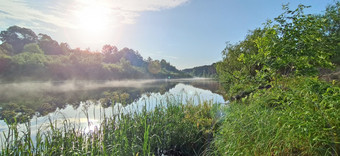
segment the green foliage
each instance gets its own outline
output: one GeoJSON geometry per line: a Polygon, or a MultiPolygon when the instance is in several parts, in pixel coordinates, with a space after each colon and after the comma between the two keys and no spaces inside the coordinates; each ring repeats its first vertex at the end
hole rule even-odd
{"type": "Polygon", "coordinates": [[[5,31],[1,31],[0,35],[0,39],[3,43],[7,43],[11,45],[12,45],[14,54],[18,54],[18,53],[22,52],[24,45],[31,43],[35,43],[37,40],[37,35],[31,30],[26,28],[22,28],[17,26],[11,26],[5,31]]]}
{"type": "Polygon", "coordinates": [[[44,54],[44,53],[40,48],[38,44],[34,43],[28,43],[30,44],[26,44],[23,48],[23,52],[35,53],[40,54],[44,54]]]}
{"type": "Polygon", "coordinates": [[[5,51],[3,54],[0,47],[0,76],[2,73],[6,73],[8,70],[8,69],[10,66],[11,61],[11,57],[5,54],[7,53],[5,51]]]}
{"type": "Polygon", "coordinates": [[[308,76],[317,75],[319,68],[333,68],[334,64],[331,61],[338,57],[339,41],[339,28],[333,24],[338,22],[338,18],[330,18],[339,16],[338,11],[339,3],[330,7],[324,15],[306,15],[302,12],[305,6],[301,5],[295,10],[289,10],[288,6],[283,6],[284,13],[277,17],[274,22],[268,21],[264,28],[254,30],[248,35],[244,41],[234,45],[228,45],[223,52],[223,60],[217,64],[217,71],[224,86],[231,96],[236,94],[245,89],[243,86],[250,88],[255,88],[267,84],[272,81],[278,76],[291,76],[304,75],[308,76]],[[247,86],[242,84],[247,84],[247,86]]]}
{"type": "Polygon", "coordinates": [[[286,6],[284,6],[285,12],[274,20],[278,23],[277,24],[265,26],[266,33],[262,38],[258,38],[255,42],[259,50],[258,54],[251,56],[252,59],[258,60],[263,66],[262,70],[266,70],[271,74],[276,74],[278,73],[284,75],[292,74],[305,75],[313,75],[317,74],[317,67],[331,68],[333,66],[330,60],[330,56],[335,55],[335,48],[331,43],[327,35],[329,31],[327,27],[325,28],[326,21],[323,16],[309,15],[305,15],[302,10],[306,6],[301,5],[296,10],[292,11],[286,6]]]}
{"type": "Polygon", "coordinates": [[[264,35],[264,30],[256,29],[249,34],[244,41],[242,41],[238,44],[234,45],[228,44],[222,53],[223,55],[223,61],[217,63],[216,68],[220,81],[226,90],[231,96],[236,94],[249,88],[253,88],[260,84],[268,82],[268,75],[263,72],[258,72],[263,66],[255,59],[250,61],[248,58],[258,53],[258,49],[255,43],[255,39],[259,38],[264,35]]]}
{"type": "Polygon", "coordinates": [[[324,18],[327,22],[327,24],[325,25],[328,29],[329,30],[328,35],[329,38],[332,38],[328,41],[335,47],[335,51],[337,51],[337,53],[333,56],[331,56],[332,62],[339,66],[340,66],[340,26],[340,2],[338,2],[334,5],[332,5],[327,8],[326,11],[324,18]]]}
{"type": "Polygon", "coordinates": [[[0,46],[0,55],[10,55],[14,52],[13,51],[12,45],[11,45],[7,43],[2,43],[0,46]]]}
{"type": "Polygon", "coordinates": [[[131,79],[160,78],[174,78],[191,77],[178,70],[163,59],[163,65],[153,66],[156,73],[149,72],[148,68],[148,64],[138,52],[132,49],[124,48],[120,50],[115,46],[107,45],[103,46],[102,53],[90,51],[89,49],[83,50],[79,48],[71,49],[67,43],[63,43],[59,44],[49,36],[45,34],[40,34],[37,37],[32,30],[25,28],[21,28],[16,26],[12,26],[5,31],[1,32],[0,38],[3,42],[0,47],[0,75],[1,81],[40,80],[65,80],[70,79],[93,80],[131,79]]]}
{"type": "Polygon", "coordinates": [[[217,76],[216,70],[216,66],[215,68],[216,63],[212,63],[214,64],[202,66],[186,69],[185,69],[181,71],[191,74],[192,76],[201,77],[209,77],[213,78],[217,76]]]}
{"type": "Polygon", "coordinates": [[[39,38],[38,43],[39,45],[46,55],[59,55],[64,53],[61,47],[62,46],[59,46],[58,42],[54,40],[49,36],[45,34],[39,34],[39,38]]]}
{"type": "Polygon", "coordinates": [[[160,62],[161,68],[171,72],[179,72],[179,70],[168,62],[166,60],[162,59],[160,62]]]}
{"type": "Polygon", "coordinates": [[[11,78],[15,77],[15,79],[21,79],[21,78],[25,79],[26,77],[30,77],[33,79],[38,78],[36,79],[45,77],[44,74],[46,74],[45,70],[46,70],[45,66],[46,62],[46,58],[44,54],[26,52],[15,55],[11,59],[11,64],[10,68],[3,73],[4,77],[11,78]],[[9,74],[6,73],[8,72],[9,74]]]}
{"type": "Polygon", "coordinates": [[[148,70],[150,73],[155,74],[159,73],[161,70],[161,65],[159,61],[157,59],[156,61],[152,61],[148,63],[148,70]]]}
{"type": "Polygon", "coordinates": [[[286,78],[278,80],[276,86],[273,82],[273,87],[268,90],[261,90],[242,100],[233,102],[227,110],[228,115],[226,117],[221,130],[218,133],[214,143],[220,154],[254,155],[336,155],[340,153],[339,145],[340,105],[339,101],[340,97],[340,88],[325,82],[321,82],[315,78],[301,77],[297,78],[286,78]]]}
{"type": "Polygon", "coordinates": [[[321,69],[333,69],[338,62],[334,62],[339,55],[339,1],[333,5],[328,7],[325,14],[319,15],[307,15],[302,12],[306,6],[300,5],[296,10],[290,10],[285,4],[283,7],[284,13],[275,18],[274,22],[270,21],[262,28],[251,32],[244,41],[234,45],[228,45],[223,52],[223,60],[217,64],[217,70],[220,79],[229,97],[233,97],[229,107],[226,111],[227,115],[214,141],[214,146],[217,152],[214,154],[227,155],[339,155],[340,151],[339,137],[340,115],[340,89],[335,80],[332,84],[320,80],[316,77],[321,69]]]}
{"type": "Polygon", "coordinates": [[[43,67],[45,62],[46,62],[46,58],[45,55],[39,53],[35,53],[26,52],[13,56],[12,59],[13,63],[23,66],[38,66],[43,67]]]}

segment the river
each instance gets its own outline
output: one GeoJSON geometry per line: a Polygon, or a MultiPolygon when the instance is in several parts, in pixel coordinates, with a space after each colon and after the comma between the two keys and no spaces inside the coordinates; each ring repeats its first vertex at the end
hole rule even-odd
{"type": "MultiPolygon", "coordinates": [[[[66,120],[77,123],[85,132],[93,131],[94,129],[99,127],[100,123],[103,118],[117,113],[129,113],[135,111],[140,111],[143,107],[147,107],[146,109],[151,110],[157,105],[164,104],[170,98],[174,101],[185,103],[189,101],[196,103],[205,100],[210,100],[215,103],[224,103],[226,102],[218,92],[220,87],[217,81],[211,79],[198,78],[194,79],[150,80],[146,80],[106,81],[69,81],[47,82],[28,82],[0,84],[0,104],[3,115],[11,111],[21,115],[30,114],[30,126],[33,136],[38,129],[43,129],[48,126],[49,121],[61,121],[66,120]]],[[[0,133],[7,130],[7,126],[4,120],[0,120],[0,133]]],[[[22,123],[19,127],[20,130],[25,127],[22,123]]]]}

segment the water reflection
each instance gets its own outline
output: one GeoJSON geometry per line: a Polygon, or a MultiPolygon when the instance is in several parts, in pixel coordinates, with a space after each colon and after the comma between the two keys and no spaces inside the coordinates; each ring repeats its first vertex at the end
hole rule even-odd
{"type": "MultiPolygon", "coordinates": [[[[62,127],[62,121],[66,119],[77,124],[82,131],[87,132],[95,132],[99,127],[104,116],[111,116],[118,113],[129,113],[142,110],[145,105],[147,110],[153,109],[157,105],[164,104],[170,99],[179,103],[185,103],[189,101],[194,103],[198,103],[202,100],[211,100],[217,103],[224,103],[225,101],[222,96],[217,93],[219,86],[217,82],[209,79],[182,79],[180,80],[148,80],[142,81],[138,84],[132,81],[108,82],[101,82],[97,84],[90,82],[77,82],[74,87],[65,82],[51,83],[34,83],[38,86],[32,88],[31,90],[27,88],[30,84],[18,85],[20,84],[11,84],[1,85],[0,94],[5,93],[0,99],[2,104],[11,103],[16,103],[20,108],[24,106],[34,111],[39,112],[39,116],[33,115],[31,121],[31,126],[33,137],[38,129],[48,129],[48,124],[50,120],[55,121],[60,121],[62,127]],[[112,100],[112,105],[107,105],[104,101],[116,92],[118,96],[126,92],[129,96],[123,101],[112,100]],[[26,89],[21,90],[22,86],[26,89]]],[[[4,121],[0,119],[0,132],[5,131],[7,128],[4,121]]]]}

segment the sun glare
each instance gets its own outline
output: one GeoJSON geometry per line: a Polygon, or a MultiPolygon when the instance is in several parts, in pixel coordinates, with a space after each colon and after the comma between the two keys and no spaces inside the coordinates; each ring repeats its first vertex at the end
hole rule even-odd
{"type": "Polygon", "coordinates": [[[84,6],[75,12],[75,16],[77,25],[77,27],[83,31],[85,31],[88,33],[98,33],[102,32],[109,27],[109,25],[112,21],[112,19],[110,19],[109,12],[110,12],[109,8],[105,7],[106,6],[97,5],[93,4],[95,5],[90,5],[84,6]]]}

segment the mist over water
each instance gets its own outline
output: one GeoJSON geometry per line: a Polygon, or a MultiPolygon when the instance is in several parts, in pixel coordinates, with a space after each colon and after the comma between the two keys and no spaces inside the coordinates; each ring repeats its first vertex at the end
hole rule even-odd
{"type": "Polygon", "coordinates": [[[0,83],[0,96],[1,94],[0,100],[3,98],[14,98],[22,96],[31,96],[38,95],[42,93],[51,92],[57,93],[58,92],[64,92],[94,90],[104,88],[144,88],[157,87],[165,83],[178,83],[198,81],[211,81],[211,79],[201,78],[196,78],[192,79],[179,79],[169,80],[165,79],[141,80],[127,80],[105,81],[86,81],[78,80],[58,81],[38,82],[40,81],[32,82],[5,83],[0,83]]]}
{"type": "MultiPolygon", "coordinates": [[[[24,105],[28,108],[41,112],[42,108],[47,106],[54,109],[49,109],[47,114],[41,115],[34,115],[30,120],[32,125],[30,125],[33,141],[39,129],[48,130],[50,121],[60,123],[57,125],[62,126],[65,119],[79,126],[81,130],[87,133],[99,128],[105,113],[108,116],[121,113],[131,113],[137,111],[141,111],[145,105],[147,110],[152,110],[158,104],[166,104],[166,99],[172,98],[185,104],[188,100],[197,103],[201,100],[210,100],[217,103],[224,103],[225,101],[221,95],[215,93],[218,85],[216,81],[209,79],[178,79],[174,80],[134,80],[112,81],[62,81],[40,82],[25,82],[0,84],[0,107],[6,103],[15,103],[20,106],[24,105]],[[114,92],[128,93],[130,98],[123,104],[118,102],[108,107],[104,107],[101,99],[106,98],[107,93],[111,95],[114,92]],[[86,115],[84,111],[85,110],[89,113],[86,115]]],[[[4,120],[0,120],[0,133],[7,132],[8,128],[4,120]]],[[[26,128],[24,124],[19,124],[18,129],[23,132],[26,128]]],[[[4,139],[0,134],[0,141],[4,139]]]]}
{"type": "Polygon", "coordinates": [[[17,92],[41,92],[48,91],[61,92],[70,91],[85,90],[89,90],[107,87],[133,88],[139,88],[149,83],[155,82],[160,80],[133,80],[111,81],[84,81],[74,80],[71,80],[67,81],[60,81],[38,82],[28,82],[10,83],[0,84],[0,93],[17,92]]]}
{"type": "MultiPolygon", "coordinates": [[[[137,111],[142,109],[145,104],[148,104],[147,110],[151,110],[158,103],[166,103],[166,99],[170,97],[178,100],[181,99],[184,104],[188,100],[193,100],[197,102],[201,100],[212,100],[218,103],[223,103],[225,102],[222,96],[215,93],[217,82],[210,79],[179,79],[175,80],[136,80],[114,81],[78,81],[46,82],[27,82],[0,84],[0,106],[5,103],[13,102],[19,105],[24,105],[28,104],[27,108],[37,107],[37,112],[48,103],[54,108],[45,115],[41,116],[34,116],[31,120],[32,135],[35,135],[35,131],[45,123],[49,121],[49,117],[53,120],[61,120],[65,119],[74,121],[86,130],[91,130],[96,125],[98,125],[103,117],[103,111],[108,115],[116,114],[118,110],[128,113],[132,111],[137,111]],[[110,107],[103,107],[102,103],[100,99],[105,98],[105,93],[112,93],[115,92],[127,92],[130,98],[125,105],[118,103],[114,104],[110,107]],[[92,127],[88,123],[86,116],[83,111],[85,107],[89,112],[89,120],[91,120],[92,127]]],[[[6,123],[0,119],[0,133],[7,130],[6,123]]],[[[25,126],[21,124],[21,130],[25,126]]]]}
{"type": "Polygon", "coordinates": [[[104,81],[88,81],[76,80],[58,81],[38,82],[40,81],[29,82],[7,83],[0,83],[0,93],[13,92],[37,92],[42,91],[40,92],[48,91],[63,92],[67,91],[88,90],[108,87],[131,88],[139,88],[144,87],[148,85],[155,85],[151,83],[160,82],[187,82],[201,80],[212,80],[207,78],[196,78],[192,79],[179,79],[169,80],[165,79],[139,80],[126,80],[104,81]]]}

